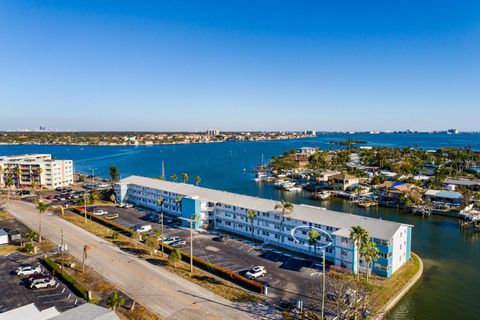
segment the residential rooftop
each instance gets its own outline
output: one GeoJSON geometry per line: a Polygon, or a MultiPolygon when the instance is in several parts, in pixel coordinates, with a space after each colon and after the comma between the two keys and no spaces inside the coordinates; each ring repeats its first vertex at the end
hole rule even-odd
{"type": "MultiPolygon", "coordinates": [[[[198,196],[202,201],[218,202],[242,208],[252,209],[256,211],[278,213],[274,208],[278,201],[239,194],[223,191],[195,186],[190,184],[178,183],[138,176],[131,176],[117,182],[125,185],[132,184],[165,191],[191,197],[198,196]]],[[[396,232],[403,224],[391,221],[377,219],[330,210],[324,208],[302,204],[294,204],[294,209],[290,217],[302,221],[335,227],[340,229],[344,228],[349,229],[353,226],[360,226],[368,230],[372,237],[384,240],[390,240],[396,232]]]]}

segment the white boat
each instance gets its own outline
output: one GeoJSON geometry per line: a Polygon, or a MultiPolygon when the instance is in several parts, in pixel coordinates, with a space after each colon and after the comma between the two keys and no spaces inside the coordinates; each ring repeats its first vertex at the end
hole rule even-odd
{"type": "Polygon", "coordinates": [[[312,197],[315,199],[320,200],[326,200],[331,196],[331,192],[327,191],[321,191],[323,192],[319,192],[315,193],[312,197]]]}
{"type": "Polygon", "coordinates": [[[259,173],[261,172],[257,173],[255,179],[253,179],[257,182],[265,181],[267,179],[268,175],[264,173],[259,173]]]}
{"type": "Polygon", "coordinates": [[[300,191],[303,189],[299,186],[291,186],[293,187],[283,188],[287,191],[300,191]]]}
{"type": "Polygon", "coordinates": [[[276,189],[282,189],[284,187],[285,181],[283,180],[277,180],[274,185],[276,189]]]}

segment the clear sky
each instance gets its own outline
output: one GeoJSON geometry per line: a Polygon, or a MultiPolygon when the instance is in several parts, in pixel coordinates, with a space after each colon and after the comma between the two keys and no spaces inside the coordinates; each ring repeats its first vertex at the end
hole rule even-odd
{"type": "Polygon", "coordinates": [[[218,129],[223,130],[328,130],[443,129],[480,130],[480,1],[407,1],[299,1],[227,1],[123,1],[119,0],[71,1],[37,1],[1,0],[0,5],[0,130],[45,126],[69,130],[156,130],[161,131],[218,129]]]}

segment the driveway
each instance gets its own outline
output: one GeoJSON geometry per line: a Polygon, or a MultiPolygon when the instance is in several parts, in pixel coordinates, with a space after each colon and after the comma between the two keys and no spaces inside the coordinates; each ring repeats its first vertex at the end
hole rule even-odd
{"type": "MultiPolygon", "coordinates": [[[[60,229],[64,231],[65,242],[68,246],[70,254],[81,260],[84,244],[89,244],[94,248],[89,251],[89,256],[86,264],[95,270],[115,286],[165,319],[253,319],[270,318],[258,315],[258,308],[249,304],[235,304],[203,288],[127,253],[122,252],[119,248],[100,238],[54,215],[47,213],[43,216],[42,232],[45,237],[58,244],[60,240],[60,229]]],[[[7,210],[31,229],[37,229],[38,214],[33,205],[19,201],[12,201],[7,210]]]]}

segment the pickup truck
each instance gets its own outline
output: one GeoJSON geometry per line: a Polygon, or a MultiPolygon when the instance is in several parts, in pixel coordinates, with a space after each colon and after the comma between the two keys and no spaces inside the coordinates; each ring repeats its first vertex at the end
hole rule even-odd
{"type": "Polygon", "coordinates": [[[120,216],[116,213],[109,213],[111,214],[106,214],[103,218],[107,220],[113,220],[118,218],[120,216]]]}

